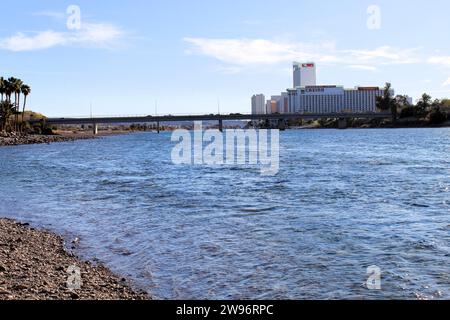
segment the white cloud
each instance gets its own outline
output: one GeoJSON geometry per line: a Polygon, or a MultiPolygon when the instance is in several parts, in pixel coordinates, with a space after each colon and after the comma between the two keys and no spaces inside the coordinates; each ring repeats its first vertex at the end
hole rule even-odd
{"type": "Polygon", "coordinates": [[[81,29],[77,31],[58,32],[51,30],[32,33],[22,33],[20,32],[7,38],[0,39],[0,49],[2,49],[16,52],[41,50],[59,46],[66,46],[75,45],[88,46],[107,47],[111,45],[125,33],[118,27],[110,24],[94,23],[83,23],[81,29]]]}
{"type": "Polygon", "coordinates": [[[274,44],[267,40],[258,39],[254,40],[226,39],[185,38],[184,41],[190,44],[194,47],[194,50],[189,52],[196,52],[204,55],[211,56],[223,62],[240,65],[267,63],[275,63],[283,61],[287,59],[290,60],[292,55],[288,47],[278,44],[274,44]]]}
{"type": "Polygon", "coordinates": [[[348,68],[352,69],[356,69],[370,71],[375,71],[379,70],[377,68],[373,66],[363,65],[349,65],[348,68]]]}
{"type": "Polygon", "coordinates": [[[450,86],[450,77],[441,85],[444,86],[450,86]]]}
{"type": "MultiPolygon", "coordinates": [[[[261,64],[275,64],[280,62],[291,61],[302,57],[306,60],[311,59],[321,51],[333,45],[329,43],[313,44],[300,43],[293,44],[282,42],[278,42],[262,39],[218,39],[196,38],[183,38],[185,42],[191,45],[191,49],[186,52],[191,53],[197,53],[213,57],[223,62],[238,65],[261,64]]],[[[320,61],[334,61],[334,56],[321,55],[315,60],[320,61]]]]}
{"type": "Polygon", "coordinates": [[[428,59],[428,63],[442,66],[446,67],[450,67],[450,56],[433,56],[428,59]]]}
{"type": "Polygon", "coordinates": [[[75,43],[101,45],[106,45],[110,44],[121,37],[124,33],[121,29],[114,25],[108,24],[83,23],[80,31],[73,34],[70,38],[75,43]]]}
{"type": "Polygon", "coordinates": [[[411,64],[420,62],[420,58],[418,57],[416,53],[419,49],[416,48],[404,49],[393,48],[389,46],[383,46],[370,50],[345,50],[339,51],[344,55],[348,54],[350,59],[352,59],[361,63],[368,63],[372,65],[404,64],[411,64]]]}
{"type": "Polygon", "coordinates": [[[387,46],[383,46],[370,50],[359,50],[351,49],[343,50],[337,48],[334,42],[325,42],[313,43],[297,42],[275,41],[264,39],[220,39],[198,38],[184,38],[183,41],[190,45],[189,49],[185,52],[189,54],[199,54],[209,56],[226,63],[236,66],[275,64],[283,62],[291,62],[295,60],[312,61],[324,64],[338,64],[352,68],[374,71],[381,65],[404,64],[419,63],[420,59],[417,54],[418,49],[414,48],[408,49],[400,49],[387,46]]]}
{"type": "Polygon", "coordinates": [[[40,50],[64,44],[68,41],[63,34],[52,31],[45,31],[37,34],[33,36],[29,36],[22,33],[18,33],[8,38],[0,40],[0,48],[11,51],[17,51],[15,52],[23,51],[40,50]]]}

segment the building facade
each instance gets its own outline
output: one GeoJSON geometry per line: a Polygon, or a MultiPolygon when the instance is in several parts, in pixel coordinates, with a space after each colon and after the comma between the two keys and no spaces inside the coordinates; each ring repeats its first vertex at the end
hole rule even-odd
{"type": "Polygon", "coordinates": [[[383,96],[384,91],[377,87],[360,87],[353,89],[344,89],[344,87],[334,86],[307,86],[288,90],[289,98],[289,112],[305,114],[310,113],[354,113],[377,112],[377,97],[383,96]]]}
{"type": "Polygon", "coordinates": [[[257,94],[252,97],[252,114],[266,114],[266,109],[265,105],[266,101],[265,100],[265,96],[262,94],[257,94]]]}
{"type": "Polygon", "coordinates": [[[267,100],[266,105],[266,114],[274,114],[278,112],[278,101],[277,97],[279,96],[275,96],[271,98],[275,98],[276,99],[267,100]]]}
{"type": "Polygon", "coordinates": [[[311,62],[305,63],[293,62],[293,88],[311,86],[315,86],[317,81],[316,78],[316,67],[315,63],[311,62]]]}
{"type": "MultiPolygon", "coordinates": [[[[353,89],[346,89],[342,86],[330,85],[316,85],[316,67],[315,63],[302,63],[294,62],[293,67],[294,87],[276,96],[272,96],[270,100],[265,101],[264,95],[255,95],[252,99],[252,114],[297,113],[303,114],[338,113],[371,113],[380,112],[377,108],[377,97],[384,96],[384,90],[377,87],[357,87],[353,89]]],[[[390,96],[394,97],[393,89],[390,96]]]]}

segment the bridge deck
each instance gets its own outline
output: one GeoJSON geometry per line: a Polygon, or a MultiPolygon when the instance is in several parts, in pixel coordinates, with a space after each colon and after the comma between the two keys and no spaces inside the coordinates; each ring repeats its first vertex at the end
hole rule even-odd
{"type": "MultiPolygon", "coordinates": [[[[79,124],[94,124],[131,123],[183,122],[184,121],[216,121],[245,120],[279,120],[302,119],[308,120],[317,119],[384,119],[391,118],[391,114],[387,113],[328,113],[326,114],[281,114],[259,115],[240,114],[220,115],[201,115],[163,116],[124,117],[106,117],[68,118],[48,118],[44,120],[48,124],[60,125],[79,124]]],[[[31,120],[30,123],[39,123],[43,120],[31,120]]]]}

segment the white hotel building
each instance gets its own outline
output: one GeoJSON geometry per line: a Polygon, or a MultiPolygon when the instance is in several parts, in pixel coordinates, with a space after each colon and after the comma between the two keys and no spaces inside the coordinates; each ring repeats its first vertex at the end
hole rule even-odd
{"type": "MultiPolygon", "coordinates": [[[[334,85],[324,86],[316,85],[316,66],[313,62],[307,63],[299,63],[295,62],[293,66],[294,86],[292,89],[288,89],[279,96],[273,96],[267,101],[263,113],[259,107],[258,110],[252,109],[253,114],[270,113],[299,113],[303,114],[338,113],[363,113],[378,112],[376,104],[376,99],[384,94],[383,88],[375,87],[359,87],[352,89],[345,89],[344,87],[334,85]]],[[[394,95],[393,90],[390,94],[394,95]]]]}
{"type": "Polygon", "coordinates": [[[314,62],[303,63],[295,62],[293,64],[293,78],[294,88],[301,87],[312,86],[316,86],[316,66],[314,62]]]}
{"type": "Polygon", "coordinates": [[[354,113],[377,112],[376,98],[383,95],[383,90],[377,87],[360,87],[353,89],[347,89],[337,86],[309,86],[305,87],[299,87],[295,89],[288,89],[289,99],[289,113],[354,113]]]}

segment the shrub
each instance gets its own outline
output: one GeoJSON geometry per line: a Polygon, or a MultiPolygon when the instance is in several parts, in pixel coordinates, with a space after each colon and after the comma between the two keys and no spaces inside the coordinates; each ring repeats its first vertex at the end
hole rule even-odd
{"type": "Polygon", "coordinates": [[[444,123],[447,119],[447,114],[442,112],[440,109],[441,108],[436,108],[432,110],[429,115],[429,120],[431,124],[436,125],[444,123]]]}
{"type": "Polygon", "coordinates": [[[42,131],[42,134],[45,135],[53,135],[54,133],[51,127],[45,126],[42,131]]]}
{"type": "Polygon", "coordinates": [[[400,114],[400,118],[405,118],[414,117],[415,115],[415,108],[413,106],[409,106],[402,109],[400,114]]]}

